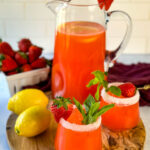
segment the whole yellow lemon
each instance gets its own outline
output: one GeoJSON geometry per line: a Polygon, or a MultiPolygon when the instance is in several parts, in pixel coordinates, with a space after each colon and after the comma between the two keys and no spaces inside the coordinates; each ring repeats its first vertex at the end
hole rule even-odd
{"type": "Polygon", "coordinates": [[[49,127],[50,123],[50,111],[48,111],[45,107],[39,106],[33,106],[27,109],[19,115],[19,116],[16,121],[15,126],[15,131],[19,136],[32,137],[37,135],[41,133],[47,129],[49,127]]]}
{"type": "Polygon", "coordinates": [[[14,95],[14,96],[9,99],[8,106],[8,110],[12,111],[17,114],[19,114],[28,108],[32,106],[39,105],[45,107],[48,105],[48,98],[41,90],[35,89],[27,89],[20,91],[14,95]]]}

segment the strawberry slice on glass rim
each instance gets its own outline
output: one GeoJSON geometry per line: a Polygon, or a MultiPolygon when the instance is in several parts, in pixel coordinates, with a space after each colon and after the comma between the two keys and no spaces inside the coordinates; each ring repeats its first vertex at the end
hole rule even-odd
{"type": "Polygon", "coordinates": [[[57,123],[59,122],[62,117],[64,119],[67,120],[71,114],[73,110],[73,104],[72,104],[70,99],[68,98],[59,97],[55,99],[54,99],[52,104],[50,108],[51,112],[52,112],[57,123]]]}

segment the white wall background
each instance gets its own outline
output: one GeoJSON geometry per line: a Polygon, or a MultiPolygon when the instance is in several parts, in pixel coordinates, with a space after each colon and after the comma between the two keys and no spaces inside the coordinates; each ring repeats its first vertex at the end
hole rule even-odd
{"type": "MultiPolygon", "coordinates": [[[[44,0],[0,0],[0,37],[9,42],[10,42],[14,49],[17,49],[17,42],[23,37],[27,37],[31,39],[33,43],[38,45],[44,47],[45,52],[52,52],[53,50],[54,23],[55,18],[51,12],[47,9],[45,5],[46,1],[44,0]]],[[[132,37],[128,46],[125,51],[125,53],[150,53],[150,0],[115,0],[110,10],[118,9],[123,10],[129,13],[133,20],[133,32],[132,37]]],[[[125,29],[124,24],[121,19],[114,19],[108,27],[109,36],[108,43],[108,48],[112,49],[116,47],[122,34],[125,29]]]]}

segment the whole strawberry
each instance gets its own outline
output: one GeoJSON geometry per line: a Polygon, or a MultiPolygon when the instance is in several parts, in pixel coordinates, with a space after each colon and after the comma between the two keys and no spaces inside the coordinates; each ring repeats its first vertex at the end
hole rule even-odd
{"type": "Polygon", "coordinates": [[[42,48],[37,46],[30,46],[29,51],[29,62],[31,63],[38,59],[39,57],[42,53],[42,48]]]}
{"type": "Polygon", "coordinates": [[[130,97],[134,96],[136,92],[136,88],[133,84],[129,82],[130,83],[126,83],[119,86],[119,87],[121,90],[122,95],[125,97],[130,97]]]}
{"type": "Polygon", "coordinates": [[[0,54],[4,54],[10,56],[10,57],[14,57],[15,53],[9,43],[5,42],[0,42],[0,54]]]}
{"type": "Polygon", "coordinates": [[[10,71],[12,72],[8,72],[7,75],[14,75],[19,73],[16,71],[10,71]]]}
{"type": "Polygon", "coordinates": [[[28,60],[28,58],[27,54],[26,54],[23,52],[17,52],[15,55],[15,59],[19,65],[22,65],[27,64],[28,60]]]}
{"type": "Polygon", "coordinates": [[[18,67],[16,62],[9,56],[8,55],[0,54],[0,70],[4,72],[8,72],[13,70],[17,68],[18,67]]]}
{"type": "Polygon", "coordinates": [[[35,69],[42,68],[46,67],[47,63],[45,59],[44,58],[40,58],[38,59],[31,64],[32,69],[35,69]]]}
{"type": "Polygon", "coordinates": [[[71,114],[73,109],[73,105],[71,103],[70,99],[61,97],[58,98],[54,100],[52,105],[50,109],[54,116],[56,121],[59,122],[60,119],[63,118],[66,120],[68,119],[71,114]]]}
{"type": "Polygon", "coordinates": [[[28,53],[29,48],[32,44],[30,40],[25,38],[23,39],[18,42],[18,46],[21,51],[26,53],[27,51],[28,53]]]}
{"type": "Polygon", "coordinates": [[[22,66],[21,69],[22,72],[27,72],[32,70],[32,67],[28,64],[26,64],[22,66]]]}

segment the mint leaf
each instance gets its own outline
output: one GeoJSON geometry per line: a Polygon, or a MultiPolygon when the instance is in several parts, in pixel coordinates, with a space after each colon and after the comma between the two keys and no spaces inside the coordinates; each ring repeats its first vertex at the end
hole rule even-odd
{"type": "Polygon", "coordinates": [[[108,82],[104,80],[102,83],[102,85],[106,90],[108,87],[108,82]]]}
{"type": "Polygon", "coordinates": [[[104,73],[98,70],[91,73],[94,75],[95,75],[95,76],[101,83],[104,79],[104,73]]]}
{"type": "Polygon", "coordinates": [[[97,118],[109,110],[115,106],[114,104],[109,104],[111,105],[107,105],[101,108],[94,116],[96,118],[97,118]]]}
{"type": "Polygon", "coordinates": [[[115,86],[110,86],[112,87],[109,87],[108,91],[109,91],[115,95],[117,96],[121,96],[121,92],[120,88],[119,88],[115,86]]]}
{"type": "Polygon", "coordinates": [[[97,79],[96,77],[90,81],[86,87],[92,87],[90,86],[95,85],[99,83],[98,77],[97,79]]]}
{"type": "Polygon", "coordinates": [[[89,115],[87,119],[87,123],[85,124],[91,124],[95,122],[96,122],[97,118],[93,118],[95,117],[89,115]]]}
{"type": "Polygon", "coordinates": [[[89,95],[85,102],[84,101],[84,105],[86,110],[85,112],[84,109],[82,105],[74,98],[73,99],[74,102],[78,110],[79,110],[83,117],[82,123],[85,124],[90,124],[96,121],[98,117],[104,113],[108,110],[112,108],[113,106],[114,108],[114,104],[109,105],[105,106],[101,109],[100,108],[100,102],[96,102],[91,95],[89,95]]]}
{"type": "Polygon", "coordinates": [[[108,72],[104,72],[105,75],[108,76],[108,72]]]}
{"type": "Polygon", "coordinates": [[[100,95],[100,90],[101,84],[98,84],[96,94],[95,92],[95,97],[98,102],[100,95]]]}
{"type": "Polygon", "coordinates": [[[88,114],[89,116],[93,116],[98,110],[100,106],[100,104],[101,103],[97,102],[93,104],[92,104],[89,110],[88,114]]]}
{"type": "Polygon", "coordinates": [[[90,86],[94,85],[94,79],[90,80],[90,82],[85,86],[88,87],[92,87],[90,86]]]}
{"type": "Polygon", "coordinates": [[[81,104],[74,98],[73,99],[73,100],[77,108],[80,112],[82,115],[84,119],[85,115],[86,117],[85,112],[81,104]]]}
{"type": "Polygon", "coordinates": [[[95,100],[93,96],[91,95],[90,94],[84,102],[84,104],[86,111],[87,112],[88,112],[93,102],[94,104],[95,102],[95,100]]]}

